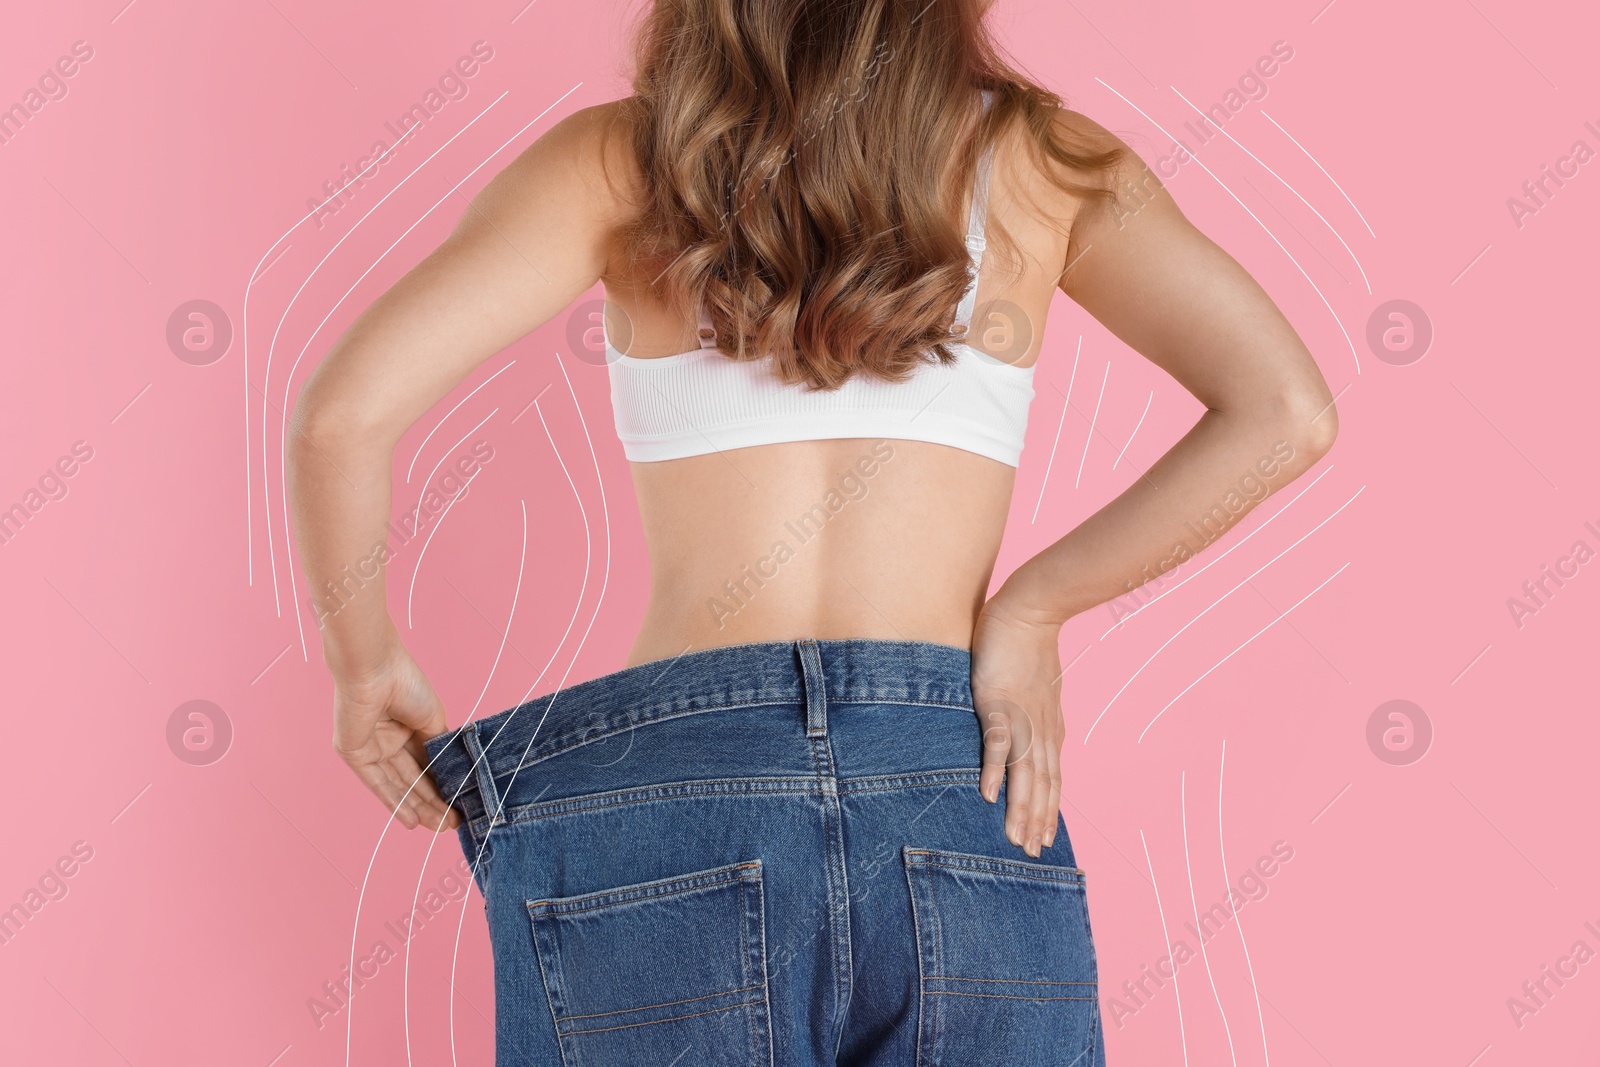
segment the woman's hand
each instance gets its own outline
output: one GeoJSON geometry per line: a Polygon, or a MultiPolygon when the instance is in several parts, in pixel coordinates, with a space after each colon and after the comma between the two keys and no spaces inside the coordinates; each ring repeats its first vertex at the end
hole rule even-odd
{"type": "Polygon", "coordinates": [[[1033,621],[1009,612],[1002,595],[997,593],[981,609],[973,637],[971,684],[984,742],[979,790],[987,801],[996,802],[1002,779],[1007,780],[1006,836],[1033,858],[1053,843],[1059,819],[1061,796],[1060,751],[1065,733],[1060,702],[1059,622],[1033,621]]]}
{"type": "Polygon", "coordinates": [[[422,825],[439,832],[459,826],[460,816],[441,796],[432,778],[422,771],[428,759],[422,741],[447,731],[444,707],[412,656],[396,640],[390,653],[378,668],[357,678],[335,679],[333,748],[407,829],[422,825]]]}

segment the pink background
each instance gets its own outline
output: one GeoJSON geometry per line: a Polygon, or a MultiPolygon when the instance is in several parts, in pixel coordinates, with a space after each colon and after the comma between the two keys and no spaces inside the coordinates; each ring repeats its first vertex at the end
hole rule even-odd
{"type": "MultiPolygon", "coordinates": [[[[1592,668],[1600,563],[1588,562],[1519,627],[1506,602],[1580,541],[1599,551],[1592,306],[1600,163],[1588,163],[1519,228],[1506,201],[1600,124],[1592,16],[1510,3],[1141,5],[1000,1],[992,17],[1025,65],[1156,163],[1180,135],[1198,154],[1167,177],[1188,215],[1251,270],[1303,334],[1339,399],[1342,435],[1329,457],[1188,569],[1194,575],[1110,636],[1107,608],[1067,626],[1067,820],[1089,881],[1113,1064],[1592,1064],[1600,1027],[1600,961],[1533,1002],[1521,988],[1583,943],[1600,953],[1600,883],[1592,791],[1600,739],[1592,668]],[[1162,990],[1134,1000],[1121,987],[1191,933],[1184,926],[1241,883],[1255,898],[1162,990]],[[1366,340],[1374,309],[1395,298],[1420,306],[1435,335],[1420,361],[1385,362],[1366,340]],[[1415,702],[1432,726],[1425,759],[1391,764],[1367,740],[1374,709],[1395,698],[1415,702]],[[1203,148],[1183,126],[1282,40],[1294,54],[1203,148]],[[1276,843],[1293,857],[1256,882],[1245,875],[1276,843]]],[[[94,54],[0,151],[8,256],[0,303],[8,385],[0,394],[0,508],[19,503],[79,440],[93,453],[0,551],[9,713],[0,906],[40,904],[0,948],[4,1059],[16,1063],[326,1065],[350,1063],[488,1063],[493,989],[479,902],[452,892],[457,842],[398,831],[330,750],[329,695],[297,560],[285,553],[280,414],[319,355],[363,307],[446,234],[475,190],[562,114],[622,94],[623,4],[493,2],[210,5],[111,0],[27,5],[0,36],[0,104],[18,100],[80,39],[94,54]],[[302,221],[313,198],[481,39],[494,57],[322,227],[302,221]],[[181,361],[165,341],[169,315],[195,298],[221,305],[235,335],[208,366],[181,361]],[[346,1008],[316,1016],[310,1000],[380,941],[397,952],[346,1008]],[[191,699],[217,705],[211,744],[180,760],[168,720],[191,699]],[[395,921],[432,888],[446,905],[402,948],[395,921]]],[[[421,556],[408,637],[458,722],[618,667],[642,611],[646,566],[602,368],[574,353],[566,314],[491,360],[409,434],[399,452],[396,511],[415,501],[430,468],[483,439],[496,451],[421,556]]],[[[1197,402],[1062,297],[1050,327],[1001,576],[1118,492],[1198,417],[1197,402]]],[[[391,570],[392,607],[403,628],[418,545],[391,570]]]]}

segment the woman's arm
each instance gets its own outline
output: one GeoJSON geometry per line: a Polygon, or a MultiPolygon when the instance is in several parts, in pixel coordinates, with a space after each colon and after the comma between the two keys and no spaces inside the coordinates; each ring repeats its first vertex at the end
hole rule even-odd
{"type": "MultiPolygon", "coordinates": [[[[1014,572],[984,607],[974,638],[974,693],[985,729],[984,795],[993,801],[1009,766],[1007,825],[1012,840],[1034,855],[1053,840],[1060,797],[1059,631],[1066,619],[1126,593],[1198,553],[1267,496],[1296,479],[1330,449],[1338,428],[1330,391],[1308,350],[1270,298],[1236,261],[1188,222],[1156,177],[1130,149],[1114,183],[1120,194],[1116,204],[1086,204],[1073,221],[1061,289],[1118,337],[1172,376],[1207,407],[1194,427],[1127,490],[1014,572]],[[1258,489],[1241,495],[1241,481],[1258,489]]],[[[1127,147],[1089,120],[1070,112],[1062,117],[1081,135],[1127,147]]]]}
{"type": "Polygon", "coordinates": [[[375,301],[336,342],[299,392],[287,443],[288,494],[300,557],[335,689],[334,749],[409,829],[423,822],[439,830],[459,821],[420,769],[426,763],[421,741],[445,730],[444,707],[403,646],[387,610],[383,567],[391,508],[391,467],[396,443],[409,427],[486,359],[559,313],[603,274],[611,219],[600,163],[605,107],[577,111],[538,139],[473,198],[450,237],[375,301]],[[377,576],[356,589],[329,595],[358,563],[377,567],[377,576]]]}

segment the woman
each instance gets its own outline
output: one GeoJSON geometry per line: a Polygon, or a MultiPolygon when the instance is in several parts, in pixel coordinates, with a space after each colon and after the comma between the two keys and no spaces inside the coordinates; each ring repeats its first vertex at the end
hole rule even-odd
{"type": "Polygon", "coordinates": [[[1060,817],[1060,630],[1067,619],[1131,589],[1201,549],[1189,525],[1269,456],[1281,488],[1330,448],[1337,419],[1318,367],[1278,309],[1236,262],[1194,228],[1128,146],[1007,65],[982,26],[983,0],[825,4],[807,0],[689,0],[656,5],[643,22],[632,98],[577,111],[540,138],[477,195],[448,239],[361,315],[302,389],[288,454],[300,555],[313,589],[385,539],[393,447],[407,428],[491,355],[556,316],[599,279],[609,298],[607,355],[616,423],[635,483],[653,570],[649,604],[626,666],[446,733],[446,711],[400,640],[381,596],[362,595],[321,621],[325,658],[335,680],[335,749],[407,827],[456,828],[485,898],[497,980],[497,1062],[574,1065],[1104,1063],[1085,889],[1060,817]],[[1008,509],[1048,304],[1056,287],[1191,391],[1208,408],[1191,431],[1123,494],[987,592],[1008,509]]]}

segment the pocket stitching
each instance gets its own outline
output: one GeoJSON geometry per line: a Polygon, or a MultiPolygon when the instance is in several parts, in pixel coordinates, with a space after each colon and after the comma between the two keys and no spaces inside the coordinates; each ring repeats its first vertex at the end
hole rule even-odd
{"type": "Polygon", "coordinates": [[[759,858],[697,872],[589,893],[524,902],[533,928],[537,961],[546,990],[552,1025],[563,1067],[571,1067],[566,1041],[589,1035],[759,1007],[760,1014],[749,1019],[751,1063],[761,1063],[758,1043],[765,1040],[768,1050],[767,1065],[772,1063],[770,996],[767,986],[764,927],[765,919],[763,866],[759,858]],[[721,889],[733,886],[740,911],[740,970],[754,975],[750,948],[750,892],[754,889],[756,916],[760,928],[759,983],[689,998],[605,1012],[574,1015],[558,1009],[557,1000],[565,1007],[565,996],[556,997],[557,988],[564,991],[567,985],[561,954],[554,941],[554,926],[563,917],[664,900],[702,890],[721,889]],[[604,1027],[577,1029],[571,1025],[579,1020],[621,1016],[670,1005],[745,993],[760,988],[760,997],[701,1012],[604,1027]]]}
{"type": "MultiPolygon", "coordinates": [[[[1031,1003],[1057,1001],[1095,1001],[1097,997],[1051,996],[1025,997],[1002,994],[994,994],[972,993],[949,990],[935,990],[930,995],[936,996],[963,996],[984,999],[1000,999],[1021,1000],[1031,1003]]],[[[1081,984],[1096,984],[1094,983],[1077,983],[1081,984]]]]}
{"type": "Polygon", "coordinates": [[[1022,861],[983,855],[912,847],[907,846],[904,853],[910,862],[917,865],[940,866],[983,873],[1022,877],[1034,877],[1071,883],[1084,880],[1085,873],[1081,868],[1029,863],[1022,861]],[[989,870],[982,864],[991,864],[1005,869],[998,871],[989,870]]]}
{"type": "Polygon", "coordinates": [[[996,979],[992,978],[974,978],[962,976],[940,976],[931,976],[936,980],[960,981],[978,983],[1013,984],[1068,985],[1098,985],[1095,981],[1061,980],[996,979]]]}
{"type": "Polygon", "coordinates": [[[753,860],[699,872],[565,897],[546,898],[525,903],[529,910],[540,909],[546,914],[567,914],[654,900],[704,888],[711,888],[735,882],[747,882],[756,880],[749,875],[734,873],[746,870],[761,871],[761,861],[753,860]],[[720,875],[727,875],[707,881],[700,880],[720,875]],[[590,904],[577,903],[592,900],[590,904]]]}
{"type": "MultiPolygon", "coordinates": [[[[918,1000],[919,1019],[916,1058],[917,1067],[930,1063],[939,1042],[941,1014],[927,987],[929,977],[924,970],[924,953],[921,946],[925,943],[931,948],[936,970],[943,970],[940,956],[942,939],[939,935],[937,908],[930,890],[926,892],[926,908],[918,907],[918,887],[913,875],[918,861],[904,862],[910,898],[913,926],[918,942],[917,960],[919,981],[918,1000]],[[930,928],[924,929],[925,920],[930,928]]],[[[904,858],[909,861],[918,852],[909,846],[903,846],[904,858]]]]}
{"type": "Polygon", "coordinates": [[[1084,884],[1077,878],[1051,878],[1011,871],[989,871],[957,864],[929,862],[919,866],[935,867],[1000,878],[1015,878],[1071,887],[1084,884]]]}
{"type": "MultiPolygon", "coordinates": [[[[1015,979],[973,979],[945,975],[937,905],[931,885],[924,885],[920,899],[915,871],[936,868],[997,880],[1014,879],[1041,883],[1076,892],[1084,935],[1092,946],[1092,934],[1088,926],[1085,873],[1081,868],[1051,866],[976,854],[905,846],[901,847],[912,906],[912,921],[920,946],[926,932],[934,935],[930,944],[936,974],[929,976],[923,968],[924,951],[918,950],[919,1012],[925,1024],[920,1028],[916,1059],[917,1067],[932,1063],[943,1032],[939,997],[958,996],[985,999],[1098,1003],[1098,969],[1091,954],[1090,960],[1095,972],[1093,981],[1054,981],[1015,979]],[[1093,988],[1095,996],[1047,996],[1031,997],[928,988],[929,983],[944,980],[964,982],[992,981],[998,984],[1030,984],[1093,988]],[[924,931],[921,921],[926,911],[932,929],[924,931]]],[[[1101,1027],[1100,1012],[1090,1013],[1086,1054],[1094,1056],[1101,1027]]]]}
{"type": "MultiPolygon", "coordinates": [[[[747,1001],[720,1008],[668,1018],[635,1023],[630,1023],[607,1027],[599,1027],[581,1030],[567,1030],[563,1036],[575,1036],[608,1032],[623,1029],[628,1029],[670,1022],[728,1011],[740,1008],[746,1008],[763,1002],[759,1001],[747,1001]]],[[[626,1012],[602,1013],[602,1015],[622,1014],[626,1012]]]]}
{"type": "MultiPolygon", "coordinates": [[[[751,1062],[758,1065],[761,1061],[760,1050],[763,1043],[767,1049],[766,1063],[771,1067],[775,1053],[773,1041],[769,983],[767,969],[765,927],[765,878],[759,875],[752,879],[746,879],[746,886],[753,886],[755,893],[755,934],[757,941],[754,961],[759,964],[760,1001],[752,1001],[761,1005],[760,1015],[751,1019],[750,1033],[751,1051],[751,1062]]],[[[741,929],[746,929],[749,924],[749,911],[747,903],[741,929]]],[[[746,962],[751,958],[747,947],[746,962]]]]}
{"type": "Polygon", "coordinates": [[[560,959],[552,944],[547,951],[540,951],[540,942],[549,938],[549,931],[543,931],[530,910],[532,933],[535,945],[535,958],[545,988],[555,1042],[563,1067],[570,1067],[567,1055],[566,1040],[561,1031],[560,1016],[556,1006],[557,997],[556,990],[565,988],[564,976],[558,973],[556,982],[551,981],[551,969],[559,970],[560,959]]]}
{"type": "MultiPolygon", "coordinates": [[[[568,1020],[575,1020],[601,1018],[637,1011],[643,1011],[717,997],[737,993],[747,992],[760,987],[752,985],[716,993],[647,1005],[629,1009],[620,1009],[615,1011],[577,1015],[569,1014],[564,1017],[568,1020]]],[[[729,1005],[730,1008],[745,1005],[729,1005]]],[[[673,1018],[683,1018],[692,1016],[681,1016],[673,1018]]],[[[654,1021],[673,1021],[672,1019],[654,1021]]],[[[729,1010],[726,1008],[714,1010],[729,1010]]]]}

